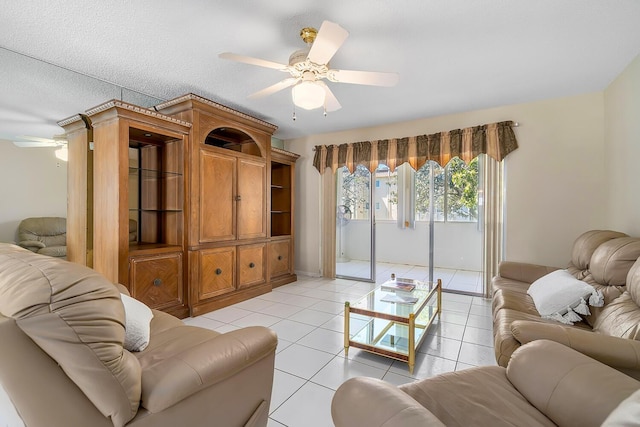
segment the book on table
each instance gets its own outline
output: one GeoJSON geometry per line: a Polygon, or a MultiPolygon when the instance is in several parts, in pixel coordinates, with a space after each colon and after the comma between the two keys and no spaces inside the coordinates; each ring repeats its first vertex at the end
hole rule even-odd
{"type": "Polygon", "coordinates": [[[402,304],[414,304],[419,300],[417,299],[419,298],[406,295],[392,294],[387,294],[381,298],[381,301],[386,302],[402,304]]]}
{"type": "Polygon", "coordinates": [[[401,291],[410,292],[414,290],[416,286],[414,281],[410,279],[398,279],[392,280],[386,282],[381,285],[381,289],[388,291],[401,291]]]}

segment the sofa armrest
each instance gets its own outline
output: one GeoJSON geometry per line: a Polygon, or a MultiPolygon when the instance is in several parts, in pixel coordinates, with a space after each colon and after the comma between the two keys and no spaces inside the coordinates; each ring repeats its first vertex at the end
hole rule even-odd
{"type": "Polygon", "coordinates": [[[499,265],[498,275],[501,277],[528,283],[532,283],[539,278],[559,269],[558,267],[554,267],[518,262],[506,261],[502,261],[499,265]]]}
{"type": "Polygon", "coordinates": [[[514,338],[523,344],[536,340],[545,339],[557,342],[571,348],[600,362],[640,379],[640,341],[610,336],[586,330],[553,324],[520,320],[512,322],[511,329],[514,338]]]}
{"type": "Polygon", "coordinates": [[[513,353],[506,371],[507,377],[520,394],[557,425],[562,426],[574,425],[578,426],[600,426],[609,414],[625,399],[640,388],[640,382],[612,368],[563,345],[549,340],[537,340],[521,347],[513,353]],[[597,404],[586,404],[594,399],[594,391],[597,395],[597,404]]]}
{"type": "Polygon", "coordinates": [[[34,252],[37,252],[39,248],[40,249],[45,248],[46,246],[43,242],[31,240],[26,240],[18,242],[18,245],[34,252]]]}
{"type": "Polygon", "coordinates": [[[333,397],[331,408],[332,417],[336,427],[358,426],[379,427],[402,427],[445,426],[434,415],[406,393],[394,386],[381,380],[367,377],[356,377],[348,380],[339,387],[333,397]]]}
{"type": "Polygon", "coordinates": [[[54,257],[66,257],[67,253],[67,247],[65,246],[49,246],[36,251],[40,254],[49,256],[54,257]]]}
{"type": "Polygon", "coordinates": [[[168,359],[148,369],[143,369],[142,376],[142,406],[153,413],[159,412],[169,407],[199,391],[233,376],[239,372],[274,353],[277,345],[277,338],[275,332],[267,328],[259,326],[252,326],[215,336],[182,353],[168,359]]]}

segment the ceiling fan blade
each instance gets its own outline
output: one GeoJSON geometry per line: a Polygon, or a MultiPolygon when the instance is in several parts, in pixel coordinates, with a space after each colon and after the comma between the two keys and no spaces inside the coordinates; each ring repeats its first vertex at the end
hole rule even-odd
{"type": "Polygon", "coordinates": [[[44,138],[32,136],[25,135],[21,135],[16,137],[22,139],[26,140],[35,141],[45,143],[52,143],[56,144],[54,140],[49,138],[44,138]]]}
{"type": "Polygon", "coordinates": [[[398,83],[399,77],[397,73],[376,72],[345,70],[329,70],[328,75],[329,80],[335,82],[379,86],[388,86],[386,87],[394,86],[398,83]]]}
{"type": "Polygon", "coordinates": [[[325,83],[321,81],[317,81],[316,83],[324,87],[325,91],[325,111],[330,112],[336,111],[342,108],[341,105],[333,93],[330,89],[325,83]]]}
{"type": "Polygon", "coordinates": [[[349,35],[348,31],[336,24],[329,21],[324,21],[321,26],[309,52],[307,59],[315,64],[327,64],[349,35]]]}
{"type": "Polygon", "coordinates": [[[255,99],[267,96],[277,92],[291,86],[295,85],[299,79],[295,78],[287,78],[273,85],[252,94],[247,97],[250,99],[255,99]]]}
{"type": "Polygon", "coordinates": [[[54,142],[34,141],[12,141],[15,146],[22,148],[33,148],[52,147],[56,147],[60,144],[58,144],[54,142]]]}
{"type": "Polygon", "coordinates": [[[223,53],[219,54],[219,58],[226,59],[249,64],[263,67],[270,68],[282,71],[288,71],[288,65],[278,63],[257,58],[250,57],[236,54],[228,52],[223,53]]]}

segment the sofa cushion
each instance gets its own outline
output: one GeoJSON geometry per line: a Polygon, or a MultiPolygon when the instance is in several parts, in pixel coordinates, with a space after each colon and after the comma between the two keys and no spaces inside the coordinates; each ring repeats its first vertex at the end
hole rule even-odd
{"type": "Polygon", "coordinates": [[[594,326],[594,331],[607,335],[637,340],[640,340],[640,309],[632,299],[629,293],[625,292],[618,298],[609,304],[603,309],[594,326]]]}
{"type": "Polygon", "coordinates": [[[14,245],[0,244],[0,314],[14,318],[18,327],[52,358],[105,417],[110,417],[115,427],[122,426],[136,415],[141,393],[141,371],[138,361],[123,348],[125,329],[124,309],[117,289],[101,275],[86,267],[59,259],[36,254],[26,250],[17,250],[14,245]]]}
{"type": "Polygon", "coordinates": [[[636,304],[636,305],[640,306],[640,258],[638,258],[629,271],[627,277],[627,285],[626,287],[631,297],[636,304]]]}
{"type": "Polygon", "coordinates": [[[579,236],[575,241],[572,249],[571,260],[569,266],[570,272],[576,277],[580,279],[581,272],[585,271],[589,269],[592,256],[594,252],[601,244],[614,238],[627,237],[627,235],[623,233],[609,230],[590,230],[579,236]]]}
{"type": "Polygon", "coordinates": [[[593,287],[577,279],[565,270],[558,270],[544,276],[532,283],[527,292],[532,298],[538,312],[544,317],[554,318],[553,316],[565,314],[569,308],[574,308],[583,302],[593,293],[593,287]]]}
{"type": "Polygon", "coordinates": [[[595,281],[600,284],[611,286],[624,286],[627,280],[627,276],[632,266],[640,256],[640,238],[624,237],[610,240],[600,245],[594,252],[591,258],[589,270],[595,281]]]}
{"type": "Polygon", "coordinates": [[[517,426],[554,426],[555,424],[528,402],[511,384],[507,378],[504,368],[493,366],[483,366],[462,371],[442,374],[423,381],[419,381],[399,386],[400,389],[407,393],[432,413],[444,424],[448,426],[517,426]],[[496,410],[496,402],[500,402],[500,410],[496,410]]]}

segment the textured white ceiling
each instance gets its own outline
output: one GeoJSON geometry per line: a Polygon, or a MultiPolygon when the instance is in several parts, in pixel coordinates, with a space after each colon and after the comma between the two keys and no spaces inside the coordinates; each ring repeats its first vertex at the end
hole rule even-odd
{"type": "Polygon", "coordinates": [[[152,105],[150,97],[165,100],[192,92],[250,114],[279,126],[276,136],[283,139],[496,106],[603,90],[640,52],[640,0],[473,0],[417,0],[383,1],[367,0],[225,1],[221,0],[51,1],[2,1],[0,17],[0,74],[0,139],[23,134],[47,137],[61,132],[55,122],[112,98],[152,105]],[[298,36],[300,29],[309,25],[318,28],[324,19],[338,23],[350,32],[350,36],[331,62],[333,68],[399,72],[400,84],[390,88],[328,83],[344,108],[323,118],[321,110],[307,111],[298,109],[296,122],[291,119],[293,109],[289,89],[260,100],[247,100],[246,96],[287,77],[279,71],[218,59],[217,54],[226,51],[286,63],[291,52],[305,46],[298,36]]]}

